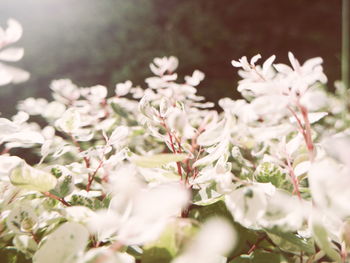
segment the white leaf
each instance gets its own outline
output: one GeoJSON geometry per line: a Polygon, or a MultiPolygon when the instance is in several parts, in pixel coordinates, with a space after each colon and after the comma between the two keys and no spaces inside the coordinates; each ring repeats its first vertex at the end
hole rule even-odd
{"type": "Polygon", "coordinates": [[[34,143],[43,144],[45,140],[44,141],[44,137],[39,133],[34,131],[22,131],[24,132],[19,132],[9,135],[7,135],[4,139],[4,141],[11,142],[15,142],[27,144],[32,144],[34,143]]]}
{"type": "Polygon", "coordinates": [[[132,82],[129,80],[123,83],[120,83],[116,84],[115,92],[117,96],[121,97],[127,95],[130,91],[132,87],[132,82]]]}
{"type": "Polygon", "coordinates": [[[14,168],[20,164],[20,163],[24,161],[20,158],[16,156],[12,156],[0,155],[0,175],[8,175],[9,172],[14,168]]]}
{"type": "Polygon", "coordinates": [[[235,60],[232,60],[231,62],[232,66],[239,68],[241,67],[241,63],[235,60]]]}
{"type": "Polygon", "coordinates": [[[316,122],[323,118],[323,117],[328,115],[328,113],[326,112],[315,112],[313,113],[309,113],[308,115],[309,121],[311,124],[316,122]]]}
{"type": "Polygon", "coordinates": [[[258,55],[253,56],[250,61],[251,66],[252,65],[256,65],[255,64],[259,59],[261,59],[261,55],[260,54],[256,54],[258,55]]]}
{"type": "Polygon", "coordinates": [[[195,86],[199,85],[199,83],[203,80],[205,76],[204,73],[198,70],[195,70],[192,75],[193,76],[185,76],[185,80],[188,85],[195,86]]]}
{"type": "Polygon", "coordinates": [[[166,164],[174,162],[180,162],[188,158],[188,154],[176,154],[167,153],[163,154],[159,154],[147,156],[135,156],[131,158],[131,161],[138,166],[146,168],[155,168],[160,167],[166,164]]]}
{"type": "Polygon", "coordinates": [[[12,209],[6,221],[8,228],[18,234],[29,233],[35,230],[36,226],[37,228],[38,219],[33,208],[27,204],[28,205],[21,205],[16,207],[12,209]]]}
{"type": "Polygon", "coordinates": [[[266,75],[266,74],[271,67],[271,66],[274,61],[276,57],[277,56],[273,55],[267,59],[263,64],[263,74],[266,75]]]}
{"type": "Polygon", "coordinates": [[[13,19],[9,19],[7,22],[8,26],[5,32],[5,42],[9,43],[13,43],[18,41],[21,37],[23,32],[21,24],[17,21],[13,19]]]}
{"type": "Polygon", "coordinates": [[[44,118],[51,119],[56,119],[62,116],[66,109],[65,105],[57,101],[53,101],[46,105],[45,110],[45,111],[41,113],[44,118]]]}
{"type": "Polygon", "coordinates": [[[70,108],[65,112],[61,118],[56,121],[56,125],[65,132],[70,134],[76,132],[79,128],[81,124],[81,117],[78,111],[73,108],[70,108]]]}
{"type": "Polygon", "coordinates": [[[19,131],[20,130],[20,126],[9,120],[5,118],[0,118],[0,140],[4,136],[10,135],[19,131]]]}
{"type": "Polygon", "coordinates": [[[0,63],[0,86],[6,85],[10,83],[11,83],[12,79],[12,75],[6,70],[5,69],[4,65],[0,63]]]}
{"type": "Polygon", "coordinates": [[[302,144],[303,146],[303,139],[302,135],[298,133],[295,137],[288,141],[288,143],[286,145],[286,151],[289,156],[292,156],[298,149],[302,144]]]}
{"type": "Polygon", "coordinates": [[[1,72],[1,68],[6,71],[10,76],[11,74],[11,82],[16,84],[19,83],[27,81],[29,79],[30,75],[28,72],[18,68],[2,64],[0,66],[0,70],[1,72]]]}
{"type": "Polygon", "coordinates": [[[311,162],[309,161],[305,161],[300,163],[294,168],[294,172],[297,177],[302,175],[308,172],[311,166],[311,162]]]}
{"type": "Polygon", "coordinates": [[[23,57],[24,53],[24,49],[22,48],[9,48],[2,50],[0,53],[0,60],[6,61],[10,61],[12,62],[20,60],[23,57]]]}
{"type": "Polygon", "coordinates": [[[288,56],[291,64],[293,68],[295,71],[299,71],[300,69],[300,64],[296,58],[294,56],[292,52],[288,52],[288,56]]]}
{"type": "Polygon", "coordinates": [[[30,166],[24,162],[23,162],[12,170],[9,176],[12,184],[18,187],[30,190],[33,190],[42,192],[46,192],[52,189],[56,186],[57,180],[52,174],[43,171],[30,166]]]}
{"type": "Polygon", "coordinates": [[[124,126],[119,126],[113,131],[108,141],[108,144],[111,145],[119,145],[127,138],[129,134],[129,130],[128,127],[124,126]]]}
{"type": "Polygon", "coordinates": [[[79,253],[83,251],[86,247],[89,236],[87,229],[80,224],[76,223],[67,222],[62,225],[51,234],[48,237],[46,241],[33,256],[33,263],[73,263],[77,261],[79,253]]]}
{"type": "Polygon", "coordinates": [[[28,120],[29,118],[29,114],[23,111],[19,111],[17,114],[12,117],[14,123],[18,124],[18,125],[22,124],[28,120]]]}
{"type": "Polygon", "coordinates": [[[233,249],[236,243],[236,234],[232,227],[230,223],[223,219],[219,218],[212,218],[206,221],[199,232],[181,255],[174,259],[171,263],[185,263],[192,262],[209,263],[213,263],[226,262],[226,260],[223,256],[230,252],[229,251],[233,249]]]}
{"type": "Polygon", "coordinates": [[[196,161],[193,165],[193,167],[199,167],[197,166],[207,165],[214,162],[220,158],[221,156],[227,152],[229,143],[227,140],[223,139],[222,141],[215,146],[211,147],[210,149],[210,153],[206,156],[196,161]]]}

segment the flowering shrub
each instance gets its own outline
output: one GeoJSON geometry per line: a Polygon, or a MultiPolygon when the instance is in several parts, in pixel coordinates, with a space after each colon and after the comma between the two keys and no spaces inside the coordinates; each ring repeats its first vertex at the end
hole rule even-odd
{"type": "MultiPolygon", "coordinates": [[[[175,72],[179,61],[174,57],[155,58],[150,67],[155,76],[145,79],[149,88],[143,89],[128,81],[116,85],[114,93],[109,96],[105,86],[79,87],[67,79],[52,81],[51,88],[54,101],[32,98],[19,102],[17,114],[10,119],[0,118],[0,136],[2,151],[0,158],[0,262],[73,263],[130,262],[214,263],[273,262],[346,262],[350,240],[349,206],[350,163],[348,159],[350,141],[348,125],[350,120],[344,96],[345,88],[338,82],[336,95],[330,94],[324,89],[327,79],[323,72],[321,58],[313,58],[302,64],[289,52],[290,66],[275,62],[275,55],[258,65],[260,54],[249,60],[245,57],[231,63],[242,78],[237,87],[244,99],[236,100],[224,98],[219,101],[220,111],[213,109],[214,104],[197,95],[197,87],[205,76],[197,70],[180,82],[175,72]],[[29,164],[22,158],[13,154],[15,148],[24,148],[39,157],[37,163],[29,164]]],[[[7,30],[0,30],[0,47],[18,41],[22,31],[20,25],[11,19],[7,30]]],[[[0,64],[0,81],[1,85],[27,79],[28,73],[0,64]]],[[[22,57],[23,49],[9,48],[0,52],[0,60],[15,61],[22,57]]]]}

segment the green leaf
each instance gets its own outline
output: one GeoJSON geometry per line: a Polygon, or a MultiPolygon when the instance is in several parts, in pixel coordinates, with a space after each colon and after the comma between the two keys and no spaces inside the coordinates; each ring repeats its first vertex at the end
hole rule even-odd
{"type": "Polygon", "coordinates": [[[65,223],[58,228],[53,233],[49,235],[46,241],[33,256],[33,263],[70,263],[76,261],[78,252],[84,250],[89,238],[89,233],[87,229],[80,224],[68,222],[69,223],[65,223]]]}
{"type": "Polygon", "coordinates": [[[76,206],[85,206],[93,210],[99,210],[97,209],[107,208],[109,204],[110,199],[109,198],[105,198],[102,202],[101,200],[95,198],[91,199],[90,198],[79,195],[73,195],[71,198],[70,203],[71,205],[76,206]]]}
{"type": "Polygon", "coordinates": [[[51,170],[51,174],[55,176],[56,178],[60,178],[62,176],[62,172],[59,168],[55,167],[54,166],[51,170]]]}
{"type": "Polygon", "coordinates": [[[160,154],[148,156],[136,156],[132,157],[131,161],[138,166],[146,168],[157,168],[162,166],[163,165],[173,162],[179,162],[184,160],[188,158],[188,154],[176,154],[166,153],[164,154],[160,154]]]}
{"type": "Polygon", "coordinates": [[[212,204],[205,206],[195,206],[190,210],[189,215],[190,218],[193,218],[201,222],[205,222],[207,220],[212,217],[221,217],[225,218],[230,222],[231,222],[235,229],[237,234],[237,240],[239,240],[235,248],[231,251],[230,255],[237,256],[243,253],[248,251],[250,247],[248,244],[254,244],[258,238],[258,234],[254,231],[247,229],[243,227],[237,223],[235,223],[231,214],[227,209],[223,201],[219,201],[212,204]]]}
{"type": "Polygon", "coordinates": [[[189,215],[190,218],[193,218],[201,222],[204,222],[209,218],[214,216],[223,217],[227,219],[232,222],[233,222],[232,216],[230,212],[227,209],[223,201],[219,201],[212,204],[205,206],[198,206],[196,205],[190,210],[189,215]]]}
{"type": "Polygon", "coordinates": [[[29,233],[33,231],[37,227],[37,223],[38,219],[32,207],[27,204],[27,205],[22,204],[22,205],[13,208],[8,216],[6,220],[7,227],[11,230],[18,234],[29,233]]]}
{"type": "Polygon", "coordinates": [[[38,246],[37,244],[30,235],[16,235],[14,239],[13,238],[13,243],[16,248],[27,256],[28,256],[32,257],[35,252],[36,251],[38,246]]]}
{"type": "Polygon", "coordinates": [[[216,191],[216,186],[215,184],[211,184],[210,186],[204,187],[199,190],[194,194],[193,201],[195,205],[206,206],[214,203],[219,201],[223,199],[223,196],[216,191]]]}
{"type": "Polygon", "coordinates": [[[71,175],[69,175],[59,178],[55,188],[50,191],[53,194],[61,198],[63,198],[72,193],[74,189],[74,184],[73,179],[71,175]]]}
{"type": "Polygon", "coordinates": [[[118,115],[124,118],[127,118],[128,117],[128,113],[127,110],[115,103],[111,103],[111,106],[114,112],[118,115]]]}
{"type": "Polygon", "coordinates": [[[57,181],[56,177],[51,174],[41,170],[34,168],[23,162],[17,167],[12,170],[10,174],[10,180],[12,184],[18,187],[30,190],[33,190],[42,192],[46,192],[52,189],[56,186],[57,181]]]}
{"type": "Polygon", "coordinates": [[[339,254],[334,248],[334,247],[329,239],[327,230],[320,224],[319,223],[315,223],[312,225],[312,229],[315,240],[318,246],[333,260],[337,262],[342,262],[341,258],[339,254]]]}
{"type": "Polygon", "coordinates": [[[270,229],[265,231],[267,232],[267,233],[273,242],[283,250],[287,252],[291,252],[300,253],[300,251],[304,251],[310,255],[315,254],[315,252],[314,243],[312,239],[306,239],[293,233],[287,232],[283,232],[276,229],[270,229]]]}
{"type": "Polygon", "coordinates": [[[183,246],[186,241],[197,232],[198,228],[194,226],[189,220],[180,219],[180,220],[175,221],[168,225],[165,230],[159,238],[155,241],[147,244],[143,247],[144,251],[142,255],[142,263],[149,263],[160,262],[165,263],[170,262],[178,253],[183,246]]]}
{"type": "Polygon", "coordinates": [[[16,248],[12,247],[7,247],[5,248],[1,248],[0,251],[0,262],[9,263],[30,263],[33,261],[30,259],[26,259],[25,255],[17,250],[16,248]]]}
{"type": "Polygon", "coordinates": [[[249,255],[241,255],[240,257],[236,258],[229,262],[230,263],[275,263],[286,262],[282,259],[284,259],[281,255],[273,253],[261,251],[262,250],[257,250],[253,253],[249,255]]]}
{"type": "Polygon", "coordinates": [[[286,180],[286,176],[283,172],[280,167],[277,166],[272,163],[266,162],[262,162],[257,168],[254,174],[257,181],[263,183],[269,183],[269,182],[275,186],[276,187],[282,188],[282,186],[286,184],[287,178],[286,180]]]}

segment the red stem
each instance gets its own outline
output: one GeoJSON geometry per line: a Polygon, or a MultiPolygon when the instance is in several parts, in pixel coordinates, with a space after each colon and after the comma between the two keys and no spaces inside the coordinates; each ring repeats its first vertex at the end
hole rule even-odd
{"type": "Polygon", "coordinates": [[[308,116],[308,112],[307,108],[299,103],[298,102],[298,106],[302,114],[305,126],[304,128],[305,132],[305,140],[309,153],[311,163],[314,159],[314,154],[315,156],[313,141],[312,142],[311,125],[308,116]]]}
{"type": "MultiPolygon", "coordinates": [[[[177,153],[176,149],[175,149],[173,137],[168,127],[164,121],[164,119],[162,116],[161,118],[163,122],[162,121],[162,125],[166,130],[167,134],[169,138],[170,143],[172,152],[175,153],[177,153]]],[[[180,162],[176,162],[177,166],[177,170],[179,175],[181,178],[182,181],[182,171],[180,162]]]]}
{"type": "Polygon", "coordinates": [[[71,204],[70,204],[63,199],[65,198],[61,198],[49,192],[41,192],[46,196],[52,198],[59,201],[66,206],[71,206],[71,204]]]}
{"type": "Polygon", "coordinates": [[[297,194],[297,195],[300,200],[302,199],[300,194],[299,187],[299,182],[296,176],[295,175],[294,170],[289,159],[289,156],[287,156],[286,161],[287,159],[287,164],[290,176],[291,176],[292,182],[294,189],[294,191],[293,192],[297,194]]]}
{"type": "Polygon", "coordinates": [[[99,163],[98,167],[97,167],[93,173],[94,174],[89,174],[88,177],[88,183],[86,187],[86,191],[89,192],[91,187],[91,185],[98,171],[102,166],[103,165],[103,161],[101,160],[99,163]]]}

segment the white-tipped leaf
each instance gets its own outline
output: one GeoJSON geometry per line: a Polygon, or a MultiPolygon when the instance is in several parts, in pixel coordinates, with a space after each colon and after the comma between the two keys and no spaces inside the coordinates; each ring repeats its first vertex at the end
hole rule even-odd
{"type": "Polygon", "coordinates": [[[73,263],[77,261],[79,257],[78,254],[84,250],[87,243],[89,237],[89,233],[87,229],[80,224],[76,223],[67,222],[59,227],[56,231],[49,235],[46,241],[39,249],[34,255],[33,259],[33,263],[73,263]]]}
{"type": "Polygon", "coordinates": [[[57,180],[53,175],[47,172],[34,168],[30,166],[24,162],[23,162],[12,170],[9,176],[12,184],[18,187],[29,190],[33,190],[42,192],[46,192],[52,189],[56,186],[57,180]]]}
{"type": "Polygon", "coordinates": [[[164,154],[159,154],[148,156],[136,156],[131,159],[132,162],[138,166],[146,168],[157,168],[169,163],[176,162],[180,162],[188,158],[188,154],[176,154],[166,153],[164,154]]]}

